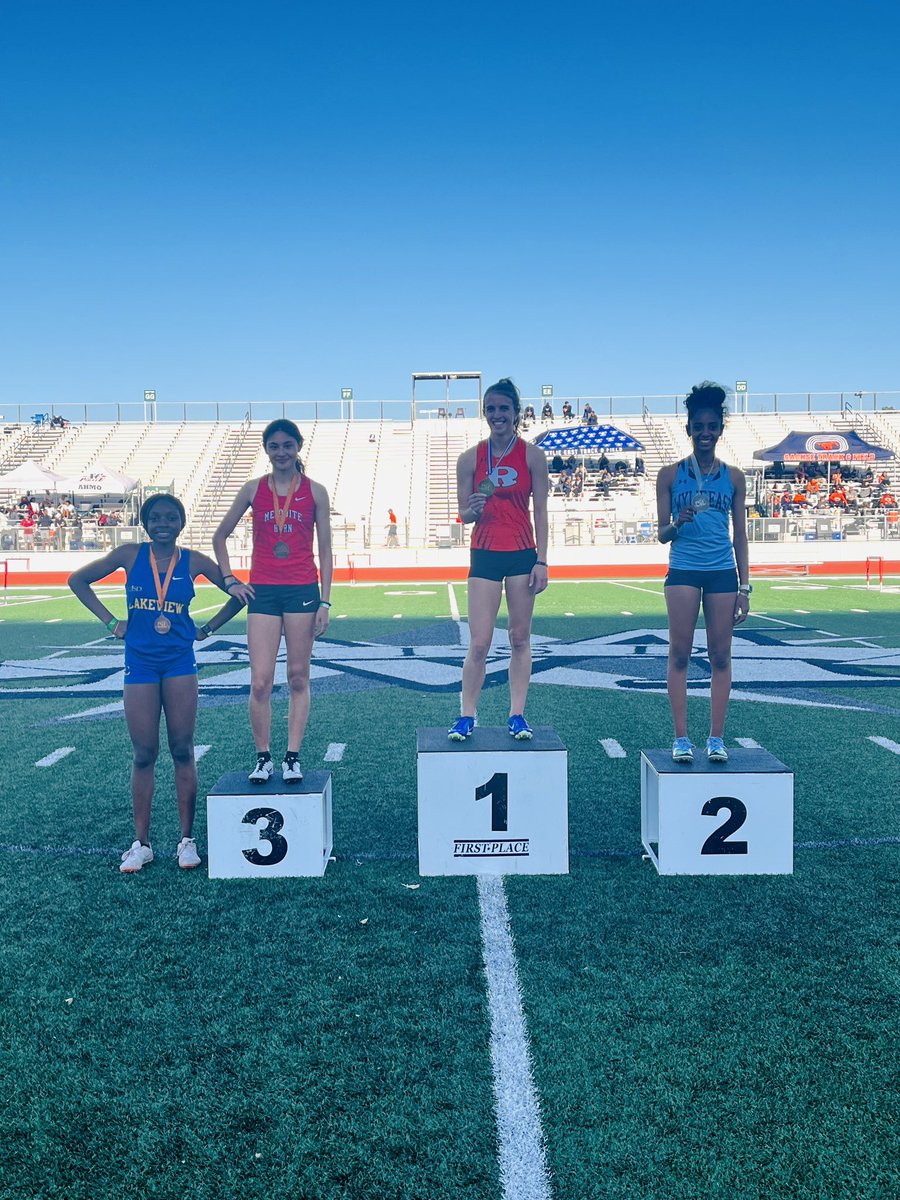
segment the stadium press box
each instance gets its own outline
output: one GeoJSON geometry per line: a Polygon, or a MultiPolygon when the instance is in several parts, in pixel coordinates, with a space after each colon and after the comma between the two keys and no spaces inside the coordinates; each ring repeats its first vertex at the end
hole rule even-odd
{"type": "Polygon", "coordinates": [[[536,727],[532,741],[515,741],[505,728],[477,728],[466,742],[449,742],[446,728],[417,730],[418,828],[419,868],[420,875],[563,874],[568,872],[567,750],[552,728],[536,727]]]}
{"type": "Polygon", "coordinates": [[[724,764],[709,763],[703,746],[696,748],[693,764],[674,763],[670,749],[644,750],[641,756],[641,833],[643,845],[660,874],[791,874],[793,870],[793,772],[765,749],[729,748],[729,761],[724,764]]]}
{"type": "Polygon", "coordinates": [[[324,875],[332,847],[332,789],[330,771],[307,771],[301,783],[287,785],[280,779],[280,764],[276,764],[275,777],[262,785],[250,784],[246,772],[234,772],[223,775],[207,797],[208,872],[211,878],[262,878],[324,875]]]}

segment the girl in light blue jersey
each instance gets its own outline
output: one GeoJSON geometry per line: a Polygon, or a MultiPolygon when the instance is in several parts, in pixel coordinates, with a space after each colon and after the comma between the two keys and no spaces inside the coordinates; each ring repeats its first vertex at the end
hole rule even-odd
{"type": "Polygon", "coordinates": [[[731,686],[731,647],[733,627],[747,619],[750,601],[749,564],[745,511],[746,488],[743,472],[716,459],[716,446],[724,429],[726,390],[719,385],[707,382],[694,387],[686,399],[687,431],[693,445],[691,456],[661,470],[657,479],[658,536],[661,543],[670,545],[669,571],[664,584],[669,622],[668,693],[675,728],[674,761],[693,762],[693,747],[687,734],[687,674],[698,616],[702,602],[711,672],[710,729],[706,754],[711,762],[726,762],[728,757],[722,736],[731,686]]]}

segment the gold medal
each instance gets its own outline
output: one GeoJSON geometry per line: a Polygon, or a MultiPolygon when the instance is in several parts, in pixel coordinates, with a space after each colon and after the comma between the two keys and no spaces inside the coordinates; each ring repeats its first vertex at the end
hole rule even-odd
{"type": "Polygon", "coordinates": [[[161,634],[167,634],[171,628],[171,621],[163,615],[160,615],[154,622],[154,629],[161,634]]]}
{"type": "Polygon", "coordinates": [[[281,507],[275,486],[273,477],[269,476],[269,485],[273,498],[275,531],[279,539],[275,544],[273,550],[274,556],[282,560],[290,556],[290,547],[283,539],[289,509],[295,493],[299,488],[301,481],[301,476],[296,471],[292,477],[290,488],[283,508],[281,507]]]}
{"type": "Polygon", "coordinates": [[[478,484],[477,492],[488,497],[493,495],[496,489],[495,485],[491,479],[486,477],[478,484]]]}
{"type": "Polygon", "coordinates": [[[281,540],[275,543],[273,550],[275,557],[282,559],[286,559],[290,554],[290,547],[285,541],[281,540]]]}

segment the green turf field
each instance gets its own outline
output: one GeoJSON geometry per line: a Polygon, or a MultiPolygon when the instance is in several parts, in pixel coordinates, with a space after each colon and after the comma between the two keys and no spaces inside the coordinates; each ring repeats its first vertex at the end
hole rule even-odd
{"type": "MultiPolygon", "coordinates": [[[[735,641],[735,686],[725,741],[753,739],[795,770],[795,857],[792,877],[660,877],[640,853],[640,749],[670,744],[662,582],[555,584],[538,600],[530,722],[553,726],[569,748],[570,875],[507,878],[504,887],[543,1143],[544,1183],[503,1185],[479,890],[473,878],[419,878],[416,860],[415,728],[448,725],[457,713],[466,588],[439,584],[335,588],[329,637],[315,650],[312,716],[302,763],[333,770],[335,856],[322,879],[223,881],[178,869],[172,854],[178,835],[170,761],[161,755],[152,838],[157,860],[135,876],[120,876],[117,856],[130,843],[129,744],[121,711],[121,647],[63,590],[13,591],[0,609],[3,787],[0,803],[3,969],[0,1197],[399,1200],[774,1198],[881,1200],[900,1194],[896,1149],[898,785],[900,773],[900,588],[867,589],[854,580],[754,580],[754,613],[735,641]]],[[[205,852],[205,795],[222,773],[251,766],[244,621],[239,620],[200,647],[198,846],[205,852]]],[[[478,715],[482,726],[506,721],[505,652],[500,636],[478,715]]],[[[692,670],[691,736],[702,744],[708,707],[702,653],[692,670]]],[[[287,701],[282,687],[274,704],[273,754],[280,755],[287,701]]],[[[219,592],[201,587],[193,613],[213,612],[219,592]]],[[[122,611],[121,589],[109,588],[111,611],[122,611]]]]}

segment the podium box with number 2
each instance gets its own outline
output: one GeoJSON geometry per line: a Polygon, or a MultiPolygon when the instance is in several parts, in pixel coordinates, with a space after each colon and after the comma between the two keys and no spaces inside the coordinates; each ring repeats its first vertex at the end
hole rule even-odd
{"type": "Polygon", "coordinates": [[[419,872],[423,875],[522,874],[564,874],[568,872],[567,779],[567,750],[553,730],[538,726],[531,741],[514,741],[505,728],[478,728],[465,743],[449,742],[446,729],[420,729],[417,734],[419,872]]]}
{"type": "Polygon", "coordinates": [[[288,785],[282,782],[277,776],[261,786],[249,783],[246,773],[232,772],[221,777],[207,798],[208,871],[211,878],[261,878],[323,875],[332,849],[331,773],[326,771],[308,771],[301,783],[288,785]]]}
{"type": "Polygon", "coordinates": [[[670,750],[645,750],[641,756],[641,831],[643,844],[660,874],[790,874],[793,870],[793,775],[790,769],[764,749],[730,749],[728,764],[709,763],[702,748],[697,750],[694,764],[674,763],[670,750]]]}

